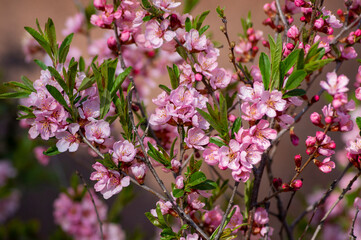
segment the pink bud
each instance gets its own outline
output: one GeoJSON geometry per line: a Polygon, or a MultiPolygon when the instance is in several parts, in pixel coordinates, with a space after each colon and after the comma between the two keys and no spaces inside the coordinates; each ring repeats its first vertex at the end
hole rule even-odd
{"type": "Polygon", "coordinates": [[[94,0],[93,3],[95,8],[99,10],[103,10],[105,9],[106,1],[107,0],[94,0]]]}
{"type": "Polygon", "coordinates": [[[299,142],[299,137],[292,131],[290,131],[290,138],[291,142],[294,146],[298,146],[299,142]]]}
{"type": "Polygon", "coordinates": [[[310,119],[313,124],[317,126],[321,124],[321,115],[319,113],[315,112],[310,115],[310,119]]]}
{"type": "Polygon", "coordinates": [[[301,6],[305,5],[305,1],[303,0],[295,0],[294,3],[297,7],[303,7],[301,6]]]}
{"type": "Polygon", "coordinates": [[[196,74],[195,75],[195,80],[198,81],[202,81],[203,76],[199,73],[198,73],[196,74]]]}
{"type": "Polygon", "coordinates": [[[344,15],[342,10],[340,9],[338,9],[336,13],[338,16],[343,16],[344,15]]]}
{"type": "Polygon", "coordinates": [[[294,18],[290,17],[286,20],[288,20],[289,25],[292,25],[294,21],[294,18]]]}
{"type": "Polygon", "coordinates": [[[309,147],[306,149],[306,153],[307,155],[311,155],[316,149],[315,147],[309,147]]]}
{"type": "Polygon", "coordinates": [[[332,119],[333,121],[332,117],[329,116],[325,118],[325,122],[328,124],[332,123],[332,119]]]}
{"type": "Polygon", "coordinates": [[[298,180],[294,180],[291,185],[291,187],[295,190],[299,190],[302,186],[303,184],[302,180],[296,179],[298,180]]]}
{"type": "Polygon", "coordinates": [[[128,31],[123,31],[121,34],[120,40],[123,42],[125,42],[129,41],[130,37],[130,32],[128,31]]]}
{"type": "Polygon", "coordinates": [[[286,47],[288,50],[293,50],[294,48],[294,44],[290,43],[288,43],[287,42],[286,47]]]}
{"type": "Polygon", "coordinates": [[[293,25],[288,31],[287,34],[288,37],[292,39],[297,39],[299,35],[299,31],[297,27],[293,25]]]}
{"type": "Polygon", "coordinates": [[[319,30],[323,27],[324,23],[324,20],[321,18],[317,19],[316,19],[314,23],[314,27],[319,30]]]}
{"type": "Polygon", "coordinates": [[[283,183],[282,186],[283,191],[286,191],[284,192],[290,191],[290,187],[287,183],[283,183]]]}
{"type": "Polygon", "coordinates": [[[316,138],[311,136],[308,136],[308,137],[305,142],[307,147],[313,147],[314,146],[316,142],[316,138]]]}
{"type": "Polygon", "coordinates": [[[356,37],[357,37],[361,36],[361,29],[357,29],[355,32],[356,37]]]}
{"type": "Polygon", "coordinates": [[[311,102],[312,104],[319,101],[320,97],[317,95],[313,96],[313,98],[311,100],[311,102]]]}
{"type": "Polygon", "coordinates": [[[267,48],[270,48],[269,42],[265,40],[263,40],[262,43],[263,46],[267,48]]]}
{"type": "Polygon", "coordinates": [[[178,189],[182,189],[184,186],[184,180],[183,176],[178,176],[175,181],[175,187],[178,189]]]}
{"type": "Polygon", "coordinates": [[[229,114],[228,119],[230,122],[234,122],[236,120],[236,116],[232,114],[229,114]]]}
{"type": "Polygon", "coordinates": [[[359,100],[361,100],[361,87],[358,87],[355,92],[355,97],[359,100]]]}
{"type": "Polygon", "coordinates": [[[177,173],[178,172],[181,165],[181,164],[178,160],[175,159],[171,160],[171,162],[172,170],[177,173]]]}
{"type": "Polygon", "coordinates": [[[327,32],[328,35],[332,35],[334,31],[335,30],[331,27],[328,27],[327,32]]]}
{"type": "Polygon", "coordinates": [[[300,168],[302,163],[302,157],[299,153],[297,156],[296,154],[294,158],[295,166],[298,168],[300,168]]]}
{"type": "Polygon", "coordinates": [[[300,19],[301,22],[306,22],[306,19],[303,15],[300,19]]]}
{"type": "Polygon", "coordinates": [[[282,184],[282,179],[280,178],[274,178],[273,181],[273,185],[277,190],[282,184]]]}
{"type": "Polygon", "coordinates": [[[118,50],[117,49],[117,43],[115,37],[112,36],[108,38],[107,42],[108,48],[114,51],[118,50]]]}
{"type": "Polygon", "coordinates": [[[254,34],[254,29],[253,28],[249,28],[247,31],[247,35],[250,35],[254,34]]]}
{"type": "Polygon", "coordinates": [[[322,142],[323,141],[325,137],[325,133],[321,131],[317,131],[316,134],[316,139],[318,142],[322,142]]]}

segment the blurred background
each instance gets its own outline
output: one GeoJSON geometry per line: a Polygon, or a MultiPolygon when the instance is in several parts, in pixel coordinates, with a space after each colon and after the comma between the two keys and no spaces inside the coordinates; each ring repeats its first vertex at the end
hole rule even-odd
{"type": "MultiPolygon", "coordinates": [[[[0,100],[0,159],[6,159],[11,160],[18,171],[16,186],[21,192],[20,204],[14,218],[23,221],[37,220],[30,223],[30,228],[38,229],[41,239],[46,239],[57,229],[53,219],[53,203],[61,188],[70,186],[69,179],[75,170],[79,170],[85,179],[89,179],[91,165],[93,161],[85,150],[72,154],[66,153],[52,157],[47,167],[39,164],[34,155],[33,147],[44,144],[39,141],[30,141],[27,136],[27,131],[19,127],[19,122],[15,120],[17,115],[16,102],[9,100],[0,100]]],[[[33,62],[27,63],[22,48],[22,44],[27,34],[23,26],[30,26],[35,28],[35,19],[38,18],[41,25],[45,23],[48,17],[52,18],[55,24],[58,37],[62,36],[60,31],[64,28],[66,19],[78,12],[76,5],[72,0],[59,1],[55,0],[27,0],[9,1],[1,0],[0,16],[3,18],[0,22],[0,78],[2,82],[20,80],[20,76],[24,75],[33,81],[40,77],[40,68],[33,62]]],[[[200,0],[199,4],[191,14],[197,15],[206,10],[211,10],[210,14],[204,22],[212,27],[208,31],[212,32],[214,40],[222,44],[226,44],[224,36],[219,30],[221,23],[215,12],[217,6],[225,7],[225,11],[228,21],[228,28],[231,39],[237,42],[239,33],[243,32],[240,17],[246,18],[249,10],[251,10],[255,29],[264,31],[264,37],[272,33],[270,28],[263,26],[262,22],[266,17],[263,11],[264,0],[221,0],[200,0]]],[[[274,159],[274,175],[286,180],[291,178],[294,174],[294,167],[293,158],[296,153],[305,156],[304,141],[308,135],[313,135],[316,129],[309,121],[309,114],[315,111],[320,111],[323,99],[313,107],[295,127],[295,132],[300,139],[300,144],[296,147],[292,145],[287,133],[283,138],[274,159]]],[[[134,196],[135,200],[128,204],[122,211],[119,217],[122,228],[131,233],[140,228],[145,231],[144,239],[150,239],[154,231],[153,227],[144,216],[144,212],[148,211],[155,206],[156,198],[134,186],[134,196]]],[[[324,187],[339,174],[340,170],[338,169],[327,175],[320,172],[315,166],[311,165],[302,175],[304,182],[304,188],[295,197],[296,201],[288,214],[295,217],[301,210],[300,206],[304,203],[303,193],[309,192],[319,187],[324,187]]],[[[346,64],[342,65],[339,73],[346,73],[353,83],[359,64],[350,61],[346,64]]],[[[228,59],[228,49],[224,47],[221,51],[220,66],[231,69],[228,59]]],[[[324,1],[328,8],[334,11],[344,7],[343,1],[337,0],[324,1]]],[[[84,36],[79,36],[74,39],[74,44],[86,54],[87,50],[84,43],[86,40],[84,36]]],[[[261,199],[269,194],[268,181],[264,175],[263,183],[259,199],[261,199]]],[[[319,89],[317,82],[308,97],[312,97],[319,89]]],[[[325,72],[330,71],[334,68],[333,63],[318,79],[325,80],[325,72]]],[[[150,97],[156,96],[161,90],[155,89],[150,97]]],[[[93,31],[94,36],[100,36],[102,31],[93,31]]],[[[283,197],[286,201],[291,195],[284,193],[283,197]]],[[[226,173],[224,178],[230,178],[230,174],[226,173]]],[[[152,177],[148,176],[147,181],[153,181],[152,177]]],[[[82,1],[82,4],[87,5],[89,1],[82,1]]],[[[87,180],[88,184],[92,186],[91,180],[87,180]]],[[[338,148],[342,148],[342,144],[337,144],[338,148]]],[[[337,135],[330,135],[337,140],[337,135]]],[[[242,201],[237,201],[242,208],[242,201]]],[[[271,209],[275,207],[273,201],[271,209]]],[[[111,198],[110,203],[115,200],[111,198]]],[[[261,47],[260,51],[265,51],[261,47]]],[[[123,199],[124,203],[128,202],[123,199]]]]}

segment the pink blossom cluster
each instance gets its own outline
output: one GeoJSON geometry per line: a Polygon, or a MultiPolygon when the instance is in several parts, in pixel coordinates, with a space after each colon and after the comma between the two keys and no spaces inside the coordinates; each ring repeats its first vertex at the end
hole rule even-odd
{"type": "MultiPolygon", "coordinates": [[[[101,239],[98,218],[92,200],[89,194],[85,190],[85,195],[79,196],[84,188],[79,186],[75,194],[74,189],[68,189],[67,194],[61,193],[54,203],[54,215],[55,221],[62,229],[64,231],[73,237],[77,240],[96,240],[101,239]]],[[[107,206],[97,198],[93,191],[92,193],[93,199],[100,219],[103,223],[103,231],[104,239],[112,240],[125,239],[125,234],[119,225],[111,223],[105,223],[107,212],[107,206]]]]}
{"type": "Polygon", "coordinates": [[[236,61],[238,62],[242,62],[244,63],[252,61],[258,53],[259,49],[257,45],[259,41],[260,41],[264,42],[263,33],[263,32],[259,30],[255,30],[255,29],[251,27],[246,30],[246,36],[241,37],[239,43],[237,43],[234,49],[236,56],[236,61]]]}
{"type": "MultiPolygon", "coordinates": [[[[202,216],[202,220],[204,224],[204,225],[207,229],[207,231],[211,233],[215,231],[217,227],[221,224],[222,219],[224,215],[224,212],[220,209],[219,205],[217,205],[211,210],[204,211],[204,215],[202,216]]],[[[240,226],[243,222],[243,217],[241,213],[240,209],[238,205],[236,205],[232,207],[231,212],[235,211],[232,217],[229,222],[226,226],[225,229],[231,229],[233,234],[237,233],[240,229],[241,226],[240,226]]]]}
{"type": "Polygon", "coordinates": [[[286,127],[292,124],[294,121],[293,117],[285,113],[288,107],[292,105],[300,106],[303,101],[296,97],[292,97],[287,99],[282,99],[282,92],[275,90],[270,91],[264,89],[264,86],[262,82],[255,81],[253,87],[244,85],[240,87],[239,96],[242,101],[241,108],[243,113],[241,117],[245,120],[253,122],[257,120],[261,119],[265,116],[276,119],[282,127],[286,127]]]}
{"type": "Polygon", "coordinates": [[[228,145],[220,147],[212,143],[209,144],[207,149],[203,153],[203,157],[206,163],[213,165],[218,165],[219,168],[223,170],[228,169],[232,170],[232,175],[235,180],[246,182],[249,178],[254,165],[258,164],[261,160],[262,153],[269,148],[271,144],[269,140],[275,139],[277,135],[277,131],[273,129],[269,128],[269,121],[262,119],[257,124],[252,126],[248,129],[241,128],[235,135],[235,139],[231,139],[228,145]]]}

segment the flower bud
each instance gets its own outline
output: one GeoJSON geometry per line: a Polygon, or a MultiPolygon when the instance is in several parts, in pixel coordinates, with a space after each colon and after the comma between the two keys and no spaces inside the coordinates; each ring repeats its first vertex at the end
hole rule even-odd
{"type": "Polygon", "coordinates": [[[335,30],[331,27],[328,27],[327,29],[327,33],[328,35],[332,35],[334,31],[335,30]]]}
{"type": "Polygon", "coordinates": [[[319,30],[323,27],[324,23],[324,22],[323,18],[318,18],[320,19],[316,19],[314,23],[314,27],[319,30]]]}
{"type": "Polygon", "coordinates": [[[325,133],[321,131],[317,131],[316,134],[316,139],[318,142],[322,142],[323,141],[325,137],[325,133]]]}
{"type": "Polygon", "coordinates": [[[290,138],[293,145],[296,146],[299,144],[299,138],[294,132],[294,128],[293,126],[290,130],[290,138]]]}
{"type": "Polygon", "coordinates": [[[293,50],[294,48],[294,44],[290,43],[288,43],[287,42],[286,47],[288,50],[293,50]]]}
{"type": "Polygon", "coordinates": [[[319,113],[315,112],[310,115],[310,119],[313,124],[317,126],[320,126],[322,124],[321,121],[321,115],[319,113]]]}
{"type": "Polygon", "coordinates": [[[297,27],[293,25],[288,31],[287,34],[288,37],[295,40],[296,39],[297,39],[299,35],[299,31],[297,27]]]}
{"type": "Polygon", "coordinates": [[[294,180],[291,185],[291,186],[293,189],[294,190],[298,190],[302,187],[303,183],[303,181],[299,179],[295,180],[294,180]]]}
{"type": "Polygon", "coordinates": [[[316,138],[311,136],[308,136],[308,137],[305,142],[307,147],[313,147],[314,146],[316,142],[316,138]]]}
{"type": "Polygon", "coordinates": [[[196,74],[195,75],[195,80],[198,81],[202,81],[203,76],[199,73],[198,73],[196,74]]]}
{"type": "Polygon", "coordinates": [[[99,10],[103,10],[105,9],[106,1],[107,0],[94,0],[93,3],[95,8],[99,10]]]}
{"type": "Polygon", "coordinates": [[[306,22],[306,19],[303,15],[300,19],[301,22],[306,22]]]}
{"type": "Polygon", "coordinates": [[[311,100],[311,104],[316,103],[314,102],[318,102],[320,97],[318,95],[314,95],[316,96],[313,96],[311,100]]]}
{"type": "Polygon", "coordinates": [[[315,147],[309,147],[306,149],[306,153],[307,155],[311,155],[316,149],[315,147]]]}
{"type": "Polygon", "coordinates": [[[289,191],[290,191],[290,187],[287,183],[283,183],[282,186],[282,190],[286,192],[289,191]]]}
{"type": "Polygon", "coordinates": [[[184,180],[183,176],[178,176],[175,181],[175,187],[178,189],[183,189],[184,185],[184,180]]]}
{"type": "Polygon", "coordinates": [[[229,121],[233,123],[236,119],[236,116],[232,114],[229,114],[228,119],[229,121]]]}
{"type": "Polygon", "coordinates": [[[115,37],[112,36],[108,38],[107,41],[108,48],[114,51],[118,50],[117,49],[117,43],[115,37]]]}
{"type": "Polygon", "coordinates": [[[303,7],[301,6],[305,5],[305,1],[303,0],[294,0],[294,4],[298,7],[303,7]]]}
{"type": "Polygon", "coordinates": [[[295,155],[294,160],[296,168],[299,169],[301,167],[302,161],[302,157],[299,153],[298,155],[295,155]]]}
{"type": "Polygon", "coordinates": [[[281,187],[282,183],[282,179],[280,178],[274,178],[272,184],[273,182],[273,187],[274,185],[275,189],[279,189],[277,188],[281,187]]]}

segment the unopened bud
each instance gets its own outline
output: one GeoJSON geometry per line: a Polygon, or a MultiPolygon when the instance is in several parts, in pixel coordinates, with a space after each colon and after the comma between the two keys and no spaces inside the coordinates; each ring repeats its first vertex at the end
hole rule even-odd
{"type": "Polygon", "coordinates": [[[108,38],[107,41],[108,48],[114,51],[118,50],[117,49],[117,43],[115,37],[112,36],[108,38]]]}
{"type": "Polygon", "coordinates": [[[282,183],[282,179],[280,178],[274,178],[273,181],[273,187],[274,185],[275,189],[279,189],[277,188],[281,187],[282,183]]]}
{"type": "Polygon", "coordinates": [[[316,96],[313,96],[311,100],[311,104],[318,102],[320,98],[318,95],[314,95],[316,96]]]}
{"type": "Polygon", "coordinates": [[[302,161],[302,157],[299,153],[298,155],[295,155],[294,160],[296,168],[299,169],[301,167],[302,161]]]}
{"type": "Polygon", "coordinates": [[[299,179],[295,180],[294,180],[291,185],[292,189],[295,190],[299,190],[303,185],[303,181],[299,179]]]}
{"type": "Polygon", "coordinates": [[[225,27],[224,26],[220,26],[220,30],[223,32],[225,32],[225,27]]]}

